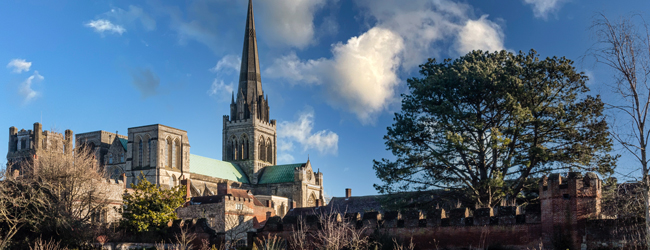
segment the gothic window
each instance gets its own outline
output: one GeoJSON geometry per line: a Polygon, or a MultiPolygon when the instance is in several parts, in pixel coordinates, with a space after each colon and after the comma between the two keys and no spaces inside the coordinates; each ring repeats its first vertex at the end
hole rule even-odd
{"type": "Polygon", "coordinates": [[[166,156],[165,163],[167,164],[166,167],[173,167],[172,162],[172,142],[169,138],[167,139],[166,140],[167,148],[165,156],[166,156]]]}
{"type": "Polygon", "coordinates": [[[238,160],[237,155],[238,157],[238,149],[237,145],[238,145],[236,140],[233,140],[233,160],[238,160]]]}
{"type": "Polygon", "coordinates": [[[138,166],[143,166],[143,145],[142,140],[139,140],[138,145],[138,157],[137,155],[138,161],[138,166]]]}
{"type": "Polygon", "coordinates": [[[273,153],[272,144],[270,139],[268,139],[267,142],[267,161],[271,163],[273,162],[273,153]]]}
{"type": "Polygon", "coordinates": [[[259,160],[266,161],[266,150],[265,141],[263,137],[260,137],[259,148],[259,160]]]}
{"type": "Polygon", "coordinates": [[[249,159],[249,142],[248,138],[246,134],[245,133],[242,137],[242,159],[245,160],[249,159]]]}
{"type": "Polygon", "coordinates": [[[177,154],[175,154],[178,149],[177,149],[175,141],[173,142],[172,142],[171,159],[172,157],[171,166],[174,167],[176,166],[176,160],[177,162],[176,155],[177,154]]]}
{"type": "Polygon", "coordinates": [[[24,138],[23,138],[20,140],[21,148],[19,149],[23,150],[27,148],[27,140],[24,138]]]}
{"type": "Polygon", "coordinates": [[[316,200],[313,194],[313,193],[311,194],[307,202],[307,207],[315,207],[316,205],[316,200]]]}
{"type": "Polygon", "coordinates": [[[179,140],[175,140],[174,143],[174,145],[176,149],[175,155],[176,159],[176,162],[175,167],[180,169],[182,165],[181,155],[182,151],[182,149],[179,140]]]}
{"type": "Polygon", "coordinates": [[[151,157],[152,147],[152,141],[149,137],[147,143],[147,161],[148,165],[151,165],[151,161],[152,155],[151,157]]]}
{"type": "Polygon", "coordinates": [[[124,157],[124,153],[120,153],[120,163],[124,163],[125,162],[124,157]]]}
{"type": "Polygon", "coordinates": [[[113,156],[110,152],[108,155],[108,162],[109,164],[113,164],[113,156]]]}

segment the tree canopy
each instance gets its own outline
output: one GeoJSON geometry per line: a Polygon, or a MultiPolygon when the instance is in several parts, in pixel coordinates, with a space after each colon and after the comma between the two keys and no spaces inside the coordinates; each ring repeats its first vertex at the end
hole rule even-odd
{"type": "Polygon", "coordinates": [[[491,206],[500,201],[517,197],[530,182],[529,178],[554,171],[581,170],[597,171],[602,174],[613,172],[616,157],[610,155],[612,144],[603,112],[603,104],[599,96],[585,95],[590,90],[586,85],[587,77],[584,73],[576,71],[570,59],[554,57],[540,60],[536,51],[532,50],[527,53],[473,51],[455,60],[447,59],[440,63],[433,59],[420,66],[421,77],[408,79],[409,92],[402,95],[402,111],[395,114],[394,121],[384,138],[387,149],[391,151],[395,159],[374,160],[374,167],[377,176],[383,183],[373,185],[381,193],[391,193],[403,191],[422,191],[442,188],[449,189],[464,189],[478,205],[491,206]]]}
{"type": "Polygon", "coordinates": [[[124,208],[122,224],[126,229],[136,232],[142,232],[155,230],[164,228],[169,221],[176,219],[175,209],[181,206],[185,201],[185,189],[180,186],[176,186],[169,189],[162,189],[151,183],[145,177],[140,177],[137,185],[131,184],[135,192],[125,195],[123,200],[124,208]]]}

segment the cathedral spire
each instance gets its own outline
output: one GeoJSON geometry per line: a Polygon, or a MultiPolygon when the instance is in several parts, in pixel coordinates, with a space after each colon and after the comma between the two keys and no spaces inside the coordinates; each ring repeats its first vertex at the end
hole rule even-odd
{"type": "Polygon", "coordinates": [[[258,97],[263,95],[258,54],[256,34],[254,20],[252,0],[249,0],[246,24],[243,50],[241,60],[240,76],[238,90],[243,93],[244,101],[247,105],[253,103],[258,97]]]}

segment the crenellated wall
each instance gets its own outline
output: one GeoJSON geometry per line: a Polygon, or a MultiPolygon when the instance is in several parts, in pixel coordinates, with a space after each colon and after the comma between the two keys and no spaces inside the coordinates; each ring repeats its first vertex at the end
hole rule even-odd
{"type": "MultiPolygon", "coordinates": [[[[351,223],[357,228],[368,228],[367,236],[385,235],[403,240],[412,238],[418,249],[456,249],[472,247],[484,248],[491,246],[501,246],[516,249],[537,249],[541,246],[545,249],[591,249],[598,246],[589,243],[613,230],[614,222],[600,219],[602,183],[594,173],[581,174],[572,172],[565,176],[554,174],[540,179],[540,204],[530,205],[525,207],[509,206],[471,209],[467,208],[443,209],[392,211],[366,211],[362,213],[338,213],[348,208],[334,207],[320,207],[309,210],[302,209],[293,213],[291,211],[283,218],[278,217],[270,219],[264,228],[258,231],[258,237],[275,235],[288,238],[299,225],[298,221],[302,219],[307,230],[316,230],[320,227],[318,215],[334,213],[332,218],[340,218],[341,223],[351,223]]],[[[598,241],[599,246],[621,246],[627,243],[611,238],[598,241]]]]}

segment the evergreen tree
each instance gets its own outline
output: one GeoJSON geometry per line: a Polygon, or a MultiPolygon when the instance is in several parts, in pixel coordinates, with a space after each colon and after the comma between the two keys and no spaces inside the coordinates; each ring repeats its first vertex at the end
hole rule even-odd
{"type": "Polygon", "coordinates": [[[402,191],[422,191],[440,188],[465,190],[478,205],[491,206],[500,201],[517,197],[526,186],[530,184],[529,178],[554,171],[588,170],[612,174],[616,157],[609,156],[612,144],[603,112],[603,104],[599,96],[585,96],[589,90],[585,83],[588,78],[581,72],[576,72],[570,59],[553,57],[540,60],[536,52],[532,50],[528,53],[514,54],[506,51],[494,52],[473,51],[455,60],[446,59],[441,64],[432,59],[420,66],[422,77],[408,79],[409,93],[402,95],[402,111],[395,114],[394,122],[385,137],[387,149],[395,155],[395,160],[385,159],[373,161],[377,176],[383,183],[373,185],[381,193],[392,193],[402,191]]]}
{"type": "Polygon", "coordinates": [[[176,186],[169,189],[162,189],[151,183],[143,177],[140,177],[137,185],[131,184],[131,186],[135,191],[131,194],[126,194],[123,201],[124,205],[124,210],[122,214],[122,226],[131,231],[136,232],[154,231],[165,227],[167,223],[177,218],[175,213],[175,209],[181,206],[185,201],[186,190],[180,186],[176,186]]]}

